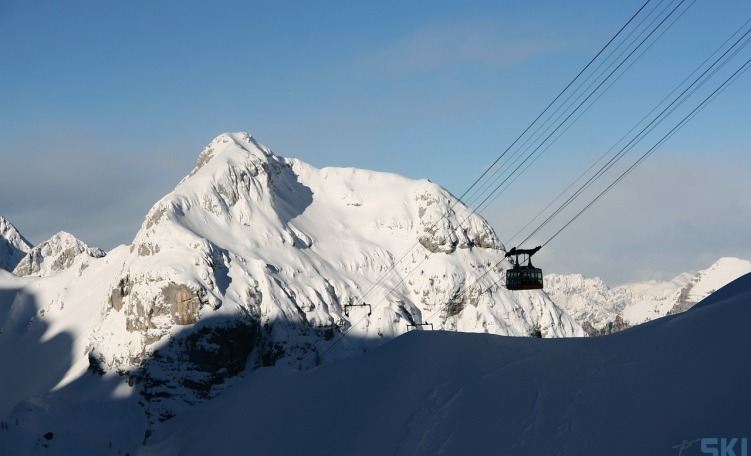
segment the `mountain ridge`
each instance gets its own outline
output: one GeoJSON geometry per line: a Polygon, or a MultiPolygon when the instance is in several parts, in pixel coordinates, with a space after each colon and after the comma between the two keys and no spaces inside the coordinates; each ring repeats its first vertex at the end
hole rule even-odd
{"type": "Polygon", "coordinates": [[[632,283],[611,288],[599,278],[588,278],[578,274],[547,274],[545,283],[546,289],[552,300],[580,322],[590,336],[609,334],[665,316],[686,311],[718,289],[745,274],[751,272],[751,261],[733,257],[722,257],[707,268],[694,274],[683,273],[668,281],[654,281],[632,283]]]}
{"type": "Polygon", "coordinates": [[[64,231],[60,231],[49,239],[30,249],[14,268],[12,272],[19,276],[45,276],[54,274],[70,267],[79,255],[85,255],[95,258],[100,258],[107,255],[102,249],[90,247],[71,234],[64,231]]]}

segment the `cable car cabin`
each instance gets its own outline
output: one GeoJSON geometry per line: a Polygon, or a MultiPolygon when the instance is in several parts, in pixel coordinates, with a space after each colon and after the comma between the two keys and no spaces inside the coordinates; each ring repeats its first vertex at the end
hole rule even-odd
{"type": "Polygon", "coordinates": [[[522,290],[543,289],[543,277],[542,270],[533,266],[531,262],[531,256],[539,250],[541,246],[531,249],[521,249],[513,248],[506,253],[506,257],[515,257],[511,260],[513,267],[506,271],[506,288],[509,290],[522,290]],[[519,261],[519,256],[526,256],[526,260],[519,261]]]}
{"type": "Polygon", "coordinates": [[[518,290],[543,289],[543,279],[542,270],[539,268],[528,266],[516,266],[506,272],[506,287],[510,290],[518,290]]]}

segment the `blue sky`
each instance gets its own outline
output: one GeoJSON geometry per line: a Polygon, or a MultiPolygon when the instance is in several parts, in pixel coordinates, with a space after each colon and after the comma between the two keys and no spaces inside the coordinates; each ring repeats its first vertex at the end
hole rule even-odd
{"type": "MultiPolygon", "coordinates": [[[[641,5],[644,1],[412,2],[107,2],[1,1],[0,9],[0,212],[36,244],[62,229],[89,243],[106,249],[131,241],[150,206],[189,172],[203,146],[223,131],[249,131],[279,155],[295,157],[317,166],[353,166],[433,180],[458,195],[492,162],[641,5]]],[[[721,256],[751,257],[748,227],[751,216],[751,141],[750,137],[751,71],[742,77],[612,192],[540,252],[538,263],[550,271],[604,277],[611,285],[633,280],[670,278],[680,272],[704,268],[721,256]]],[[[751,3],[745,0],[697,0],[673,27],[515,184],[484,212],[504,242],[582,170],[612,144],[751,16],[751,3]]]]}

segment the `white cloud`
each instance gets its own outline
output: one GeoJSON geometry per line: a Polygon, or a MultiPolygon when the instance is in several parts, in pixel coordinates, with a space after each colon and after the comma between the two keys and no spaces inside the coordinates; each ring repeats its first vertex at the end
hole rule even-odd
{"type": "Polygon", "coordinates": [[[539,36],[540,30],[529,30],[527,34],[517,26],[512,27],[490,20],[478,20],[443,24],[433,24],[416,30],[410,34],[398,38],[386,46],[363,55],[360,62],[363,69],[371,75],[388,78],[408,76],[459,65],[480,64],[492,67],[500,67],[512,64],[524,59],[549,51],[552,45],[539,36]]]}

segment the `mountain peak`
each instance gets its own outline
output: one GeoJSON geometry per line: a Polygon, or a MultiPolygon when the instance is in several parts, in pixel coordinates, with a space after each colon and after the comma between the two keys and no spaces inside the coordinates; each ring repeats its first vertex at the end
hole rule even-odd
{"type": "Polygon", "coordinates": [[[249,132],[239,132],[235,133],[223,133],[212,140],[203,150],[199,156],[195,167],[190,173],[180,184],[196,174],[208,164],[217,158],[233,152],[242,151],[250,155],[261,159],[274,157],[274,154],[265,146],[256,141],[249,132]]]}
{"type": "MultiPolygon", "coordinates": [[[[136,243],[153,231],[154,227],[170,220],[182,220],[183,226],[187,215],[201,213],[221,220],[223,224],[231,224],[232,220],[248,220],[255,212],[278,212],[289,208],[276,203],[290,192],[303,194],[303,200],[310,199],[309,191],[299,185],[296,175],[290,169],[295,160],[289,160],[275,155],[265,146],[256,141],[249,133],[225,133],[212,140],[201,152],[194,168],[177,186],[174,191],[167,195],[153,206],[136,238],[136,243]]],[[[285,214],[276,214],[281,218],[285,218],[285,214]]],[[[299,200],[291,204],[299,206],[299,200]]]]}
{"type": "Polygon", "coordinates": [[[94,258],[101,258],[107,254],[102,250],[90,247],[71,234],[64,231],[60,231],[49,239],[30,250],[19,262],[12,272],[19,276],[49,276],[57,273],[72,266],[77,259],[83,255],[94,258]]]}
{"type": "Polygon", "coordinates": [[[7,219],[0,215],[0,269],[12,271],[27,252],[31,250],[32,246],[7,219]]]}

